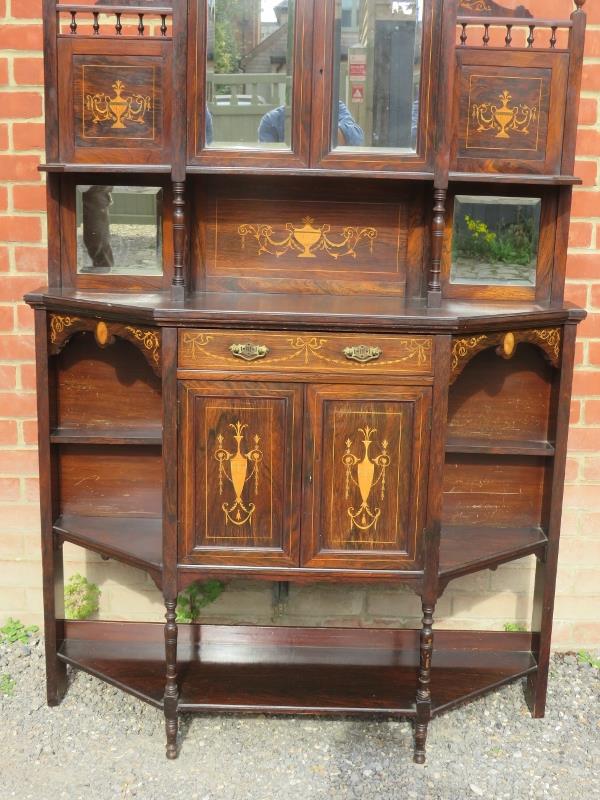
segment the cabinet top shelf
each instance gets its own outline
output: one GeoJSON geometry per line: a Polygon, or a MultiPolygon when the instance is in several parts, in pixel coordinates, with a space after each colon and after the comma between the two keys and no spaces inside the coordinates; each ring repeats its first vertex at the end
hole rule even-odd
{"type": "Polygon", "coordinates": [[[198,293],[176,302],[168,291],[142,294],[85,292],[68,289],[42,288],[27,295],[26,300],[31,306],[86,316],[101,316],[107,319],[134,319],[158,326],[220,326],[234,323],[242,327],[280,328],[369,331],[384,330],[422,332],[468,333],[484,326],[488,330],[503,330],[508,325],[515,327],[561,324],[568,320],[579,321],[585,318],[587,312],[568,303],[551,305],[532,303],[513,303],[444,301],[440,308],[427,308],[422,301],[411,302],[400,297],[375,297],[335,295],[230,293],[226,292],[198,293]]]}

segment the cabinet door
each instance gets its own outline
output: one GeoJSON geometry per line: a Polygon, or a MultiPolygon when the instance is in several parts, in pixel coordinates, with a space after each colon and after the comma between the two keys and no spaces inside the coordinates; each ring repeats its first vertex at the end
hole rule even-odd
{"type": "Polygon", "coordinates": [[[304,566],[376,569],[419,569],[421,559],[420,539],[425,523],[427,461],[429,448],[431,389],[424,387],[338,386],[312,386],[308,388],[305,443],[305,483],[307,494],[304,503],[302,539],[302,562],[304,566]]]}
{"type": "Polygon", "coordinates": [[[180,386],[181,433],[182,437],[180,506],[182,510],[182,534],[179,550],[180,563],[292,566],[298,565],[302,404],[302,387],[287,384],[237,382],[185,381],[180,386]]]}

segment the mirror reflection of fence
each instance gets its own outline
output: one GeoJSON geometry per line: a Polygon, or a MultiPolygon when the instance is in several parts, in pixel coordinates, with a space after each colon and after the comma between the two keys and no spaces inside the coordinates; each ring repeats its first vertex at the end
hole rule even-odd
{"type": "Polygon", "coordinates": [[[291,103],[293,83],[293,64],[295,0],[208,0],[206,93],[207,105],[206,142],[208,147],[218,148],[247,147],[270,149],[291,149],[291,103]]]}
{"type": "Polygon", "coordinates": [[[149,275],[163,275],[162,242],[163,190],[159,187],[135,186],[111,186],[95,184],[91,185],[76,185],[77,270],[79,274],[149,275]]]}
{"type": "Polygon", "coordinates": [[[454,220],[453,225],[451,282],[455,284],[535,286],[537,267],[541,212],[541,198],[489,197],[457,195],[454,201],[454,220]]]}
{"type": "Polygon", "coordinates": [[[415,151],[418,131],[420,79],[423,27],[423,0],[336,0],[334,38],[334,118],[332,146],[366,149],[370,148],[415,151]]]}

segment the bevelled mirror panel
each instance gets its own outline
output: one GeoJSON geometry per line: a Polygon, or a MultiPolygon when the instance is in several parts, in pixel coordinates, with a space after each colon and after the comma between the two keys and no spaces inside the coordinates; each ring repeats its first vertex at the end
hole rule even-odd
{"type": "Polygon", "coordinates": [[[96,185],[77,185],[76,190],[77,268],[78,274],[101,274],[151,276],[163,275],[162,241],[163,189],[159,187],[135,186],[112,186],[96,185]]]}
{"type": "Polygon", "coordinates": [[[541,212],[541,198],[490,197],[458,195],[455,197],[452,248],[451,284],[524,286],[533,288],[536,282],[541,212]]]}
{"type": "Polygon", "coordinates": [[[293,78],[293,55],[295,4],[293,0],[207,0],[206,124],[205,137],[207,147],[215,149],[247,148],[271,150],[291,150],[291,117],[293,78]]]}
{"type": "Polygon", "coordinates": [[[334,39],[334,81],[332,119],[332,148],[344,150],[371,150],[414,153],[416,149],[419,117],[424,0],[336,0],[334,39]]]}

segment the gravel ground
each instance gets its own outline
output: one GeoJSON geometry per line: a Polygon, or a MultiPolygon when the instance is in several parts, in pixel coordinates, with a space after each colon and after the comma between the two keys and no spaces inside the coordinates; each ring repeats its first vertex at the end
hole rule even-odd
{"type": "Polygon", "coordinates": [[[374,799],[463,800],[480,797],[496,800],[600,798],[600,670],[577,663],[576,656],[556,655],[552,662],[548,712],[545,720],[532,720],[524,704],[521,683],[516,683],[435,719],[430,726],[427,766],[412,764],[412,726],[405,721],[214,716],[181,718],[181,752],[178,761],[165,760],[162,713],[81,672],[73,672],[71,687],[60,707],[51,710],[44,703],[43,641],[35,638],[27,645],[0,646],[0,676],[10,674],[15,682],[13,695],[0,697],[0,798],[91,800],[119,798],[209,800],[341,800],[347,798],[374,799]]]}

